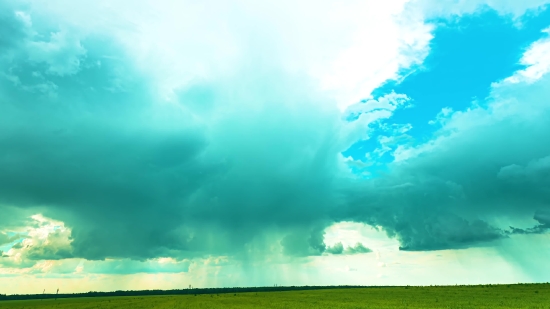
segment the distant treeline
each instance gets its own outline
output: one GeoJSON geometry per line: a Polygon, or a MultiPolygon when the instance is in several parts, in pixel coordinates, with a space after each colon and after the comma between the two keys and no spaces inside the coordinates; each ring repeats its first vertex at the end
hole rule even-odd
{"type": "Polygon", "coordinates": [[[268,292],[285,291],[308,290],[337,289],[368,288],[438,288],[453,287],[457,286],[462,287],[470,287],[474,288],[479,287],[502,287],[521,286],[525,287],[529,286],[546,285],[550,283],[518,283],[516,284],[497,284],[475,285],[462,285],[418,286],[352,286],[348,285],[332,286],[282,286],[260,287],[237,287],[215,288],[195,288],[185,289],[163,290],[138,290],[122,291],[100,292],[92,291],[84,293],[60,294],[22,294],[8,295],[0,294],[0,301],[5,300],[20,300],[43,299],[72,298],[87,297],[105,297],[128,296],[140,296],[183,295],[214,294],[233,293],[256,292],[268,292]]]}
{"type": "Polygon", "coordinates": [[[308,290],[354,288],[365,288],[368,286],[279,286],[273,287],[237,287],[215,288],[196,288],[186,289],[164,290],[138,290],[122,291],[100,292],[92,291],[84,293],[60,294],[24,294],[6,295],[0,294],[0,300],[18,300],[41,299],[72,298],[85,297],[104,297],[127,296],[142,296],[165,295],[178,295],[201,294],[243,293],[244,292],[264,292],[283,291],[308,290]]]}

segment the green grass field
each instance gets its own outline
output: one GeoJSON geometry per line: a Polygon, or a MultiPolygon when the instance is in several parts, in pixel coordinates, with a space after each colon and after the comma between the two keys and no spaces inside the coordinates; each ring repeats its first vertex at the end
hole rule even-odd
{"type": "Polygon", "coordinates": [[[165,296],[111,297],[79,298],[40,300],[4,301],[0,302],[0,308],[34,309],[57,308],[130,308],[134,309],[141,308],[169,309],[174,308],[481,308],[550,308],[550,284],[526,284],[524,285],[460,286],[438,287],[406,287],[339,289],[302,291],[245,293],[229,294],[165,296]]]}

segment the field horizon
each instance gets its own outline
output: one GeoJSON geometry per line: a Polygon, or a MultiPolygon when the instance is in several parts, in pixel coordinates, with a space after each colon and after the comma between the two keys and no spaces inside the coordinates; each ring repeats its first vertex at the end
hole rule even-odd
{"type": "Polygon", "coordinates": [[[413,286],[325,286],[233,288],[166,290],[119,291],[111,292],[95,292],[68,294],[46,294],[26,294],[19,299],[14,295],[3,295],[0,308],[20,308],[35,309],[58,308],[168,308],[550,308],[550,283],[512,284],[413,286]],[[35,296],[42,296],[43,298],[31,298],[35,296]]]}
{"type": "Polygon", "coordinates": [[[163,289],[133,290],[97,291],[92,291],[76,293],[63,293],[57,294],[53,293],[17,294],[4,294],[0,293],[0,301],[9,300],[44,299],[96,297],[139,296],[158,296],[181,295],[219,294],[236,293],[267,292],[306,291],[343,289],[367,289],[371,288],[375,289],[386,288],[426,288],[473,287],[500,287],[505,286],[509,288],[517,286],[544,286],[550,288],[550,282],[541,282],[537,283],[484,284],[440,285],[331,285],[325,286],[321,285],[287,286],[252,286],[230,287],[206,288],[163,289]]]}

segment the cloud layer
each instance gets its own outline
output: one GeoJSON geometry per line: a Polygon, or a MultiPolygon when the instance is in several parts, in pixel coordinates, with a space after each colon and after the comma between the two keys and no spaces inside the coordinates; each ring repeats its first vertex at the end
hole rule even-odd
{"type": "MultiPolygon", "coordinates": [[[[514,233],[542,233],[548,229],[550,145],[544,142],[550,131],[549,79],[543,57],[537,57],[547,40],[543,38],[528,49],[522,62],[537,73],[516,73],[530,79],[512,78],[494,84],[489,98],[465,111],[444,111],[432,122],[441,128],[427,143],[401,145],[392,153],[396,161],[387,164],[385,173],[366,179],[352,170],[354,165],[373,164],[344,159],[341,154],[354,142],[371,137],[370,127],[408,104],[407,95],[394,93],[376,100],[369,93],[387,78],[398,78],[399,70],[419,64],[428,51],[431,26],[419,18],[405,18],[404,1],[393,1],[373,12],[358,2],[337,8],[323,4],[304,22],[308,5],[287,13],[285,3],[271,6],[236,6],[234,16],[187,3],[190,13],[216,20],[211,24],[196,20],[173,24],[175,2],[165,2],[150,14],[127,16],[106,4],[76,10],[72,17],[55,0],[48,9],[33,1],[19,8],[0,4],[0,30],[10,35],[0,35],[0,211],[10,216],[0,216],[0,246],[24,238],[6,253],[21,266],[34,261],[81,258],[91,260],[118,259],[151,260],[168,257],[181,261],[189,258],[232,255],[244,260],[256,257],[367,253],[371,250],[360,243],[344,248],[342,242],[328,247],[324,241],[324,228],[340,221],[362,222],[379,228],[399,240],[402,251],[454,249],[490,243],[514,233]],[[349,22],[341,19],[355,11],[382,17],[387,31],[383,37],[372,33],[373,25],[355,13],[349,22]],[[43,236],[28,233],[51,226],[43,236]],[[274,18],[289,14],[289,25],[274,18]],[[50,18],[66,16],[58,27],[50,18]],[[85,14],[107,18],[96,22],[85,14]],[[338,44],[323,43],[330,38],[337,39],[338,44]],[[169,22],[163,22],[154,14],[162,14],[169,22]],[[247,26],[258,21],[257,31],[247,26]],[[83,17],[79,25],[72,18],[83,17]]],[[[140,2],[134,9],[142,14],[150,4],[140,2]]],[[[173,268],[186,269],[186,263],[173,268]]]]}

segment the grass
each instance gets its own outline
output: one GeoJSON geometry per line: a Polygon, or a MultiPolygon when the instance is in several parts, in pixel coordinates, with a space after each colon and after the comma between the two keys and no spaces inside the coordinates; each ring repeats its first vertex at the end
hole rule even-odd
{"type": "Polygon", "coordinates": [[[109,297],[54,299],[42,300],[0,301],[0,309],[8,308],[19,309],[38,309],[101,308],[124,309],[152,308],[159,309],[192,308],[349,308],[503,308],[550,308],[550,284],[523,284],[519,285],[461,286],[363,288],[300,291],[216,294],[208,294],[165,296],[109,297]]]}

